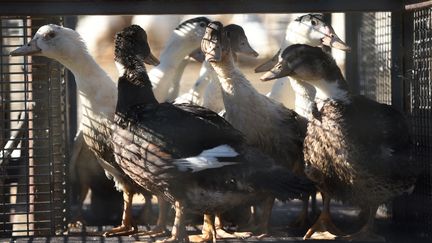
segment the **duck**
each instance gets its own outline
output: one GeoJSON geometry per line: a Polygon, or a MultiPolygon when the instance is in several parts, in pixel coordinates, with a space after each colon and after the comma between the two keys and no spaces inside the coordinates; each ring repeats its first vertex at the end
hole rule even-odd
{"type": "Polygon", "coordinates": [[[159,102],[172,102],[179,96],[180,80],[185,67],[183,59],[200,47],[200,43],[207,25],[210,21],[207,17],[200,16],[185,21],[177,26],[168,40],[160,56],[160,65],[157,66],[151,69],[148,74],[152,82],[155,95],[159,102]]]}
{"type": "MultiPolygon", "coordinates": [[[[348,52],[351,48],[337,36],[332,26],[324,21],[323,14],[309,13],[297,16],[293,21],[290,21],[286,29],[285,38],[278,52],[268,61],[262,64],[255,69],[255,73],[259,73],[269,71],[280,59],[281,50],[293,44],[306,44],[311,46],[320,47],[325,51],[329,51],[330,47],[348,52]]],[[[283,77],[277,79],[274,83],[271,90],[267,96],[281,103],[286,107],[292,109],[298,114],[300,126],[303,135],[306,135],[307,125],[312,118],[312,113],[315,102],[315,88],[306,82],[298,81],[289,77],[283,77]]],[[[312,201],[311,210],[313,215],[318,215],[319,210],[316,204],[316,195],[311,196],[312,201]]]]}
{"type": "MultiPolygon", "coordinates": [[[[204,60],[204,54],[201,52],[195,59],[202,62],[202,66],[200,71],[200,75],[192,88],[185,94],[179,97],[175,101],[175,103],[187,103],[199,105],[208,108],[213,111],[218,113],[224,110],[224,104],[223,104],[221,88],[217,75],[210,64],[204,60]]],[[[253,57],[257,57],[259,54],[253,49],[248,41],[244,30],[241,26],[234,24],[230,24],[224,27],[231,40],[230,44],[233,51],[233,55],[236,57],[238,53],[253,57]]]]}
{"type": "Polygon", "coordinates": [[[116,111],[116,122],[113,127],[112,142],[117,163],[131,179],[154,194],[162,196],[175,207],[175,219],[171,236],[163,242],[188,241],[185,225],[185,211],[210,214],[218,214],[236,206],[248,204],[272,195],[283,198],[293,198],[313,190],[314,186],[308,179],[297,176],[289,170],[276,165],[271,158],[246,143],[242,134],[216,113],[203,107],[187,104],[159,103],[153,92],[152,85],[143,63],[150,50],[148,46],[146,32],[138,26],[133,25],[118,33],[115,38],[116,48],[116,62],[122,72],[118,82],[118,99],[116,111]]]}
{"type": "MultiPolygon", "coordinates": [[[[226,112],[224,117],[237,129],[243,133],[248,144],[257,148],[271,157],[280,165],[291,170],[299,175],[304,176],[303,168],[304,166],[302,150],[303,138],[300,128],[297,114],[293,111],[285,107],[280,103],[273,100],[254,89],[250,82],[236,66],[234,63],[229,44],[230,39],[223,31],[223,25],[219,22],[215,21],[208,26],[201,45],[202,50],[206,55],[206,60],[211,64],[218,76],[222,89],[222,94],[226,112]]],[[[297,220],[299,227],[306,227],[308,210],[307,198],[303,198],[303,209],[297,220]]],[[[262,220],[257,226],[254,232],[265,235],[268,231],[268,220],[262,220]]],[[[262,206],[267,210],[271,210],[273,201],[269,200],[268,205],[262,206]]],[[[264,211],[263,215],[270,216],[270,212],[264,211]]]]}
{"type": "MultiPolygon", "coordinates": [[[[121,225],[105,232],[104,236],[111,237],[109,236],[129,235],[137,232],[137,228],[133,225],[131,208],[133,195],[139,193],[145,195],[149,192],[142,188],[127,176],[115,162],[114,153],[110,143],[111,133],[111,125],[113,124],[116,104],[117,100],[117,84],[108,75],[96,62],[88,52],[85,44],[80,35],[75,31],[69,28],[53,24],[48,24],[39,28],[30,42],[18,48],[9,54],[13,56],[24,55],[43,56],[57,60],[74,74],[77,85],[81,107],[81,119],[79,127],[83,135],[84,144],[89,147],[108,176],[114,180],[115,186],[118,190],[123,192],[123,213],[121,225]]],[[[165,228],[166,215],[160,214],[158,220],[157,228],[149,232],[150,234],[163,232],[165,228]]],[[[157,64],[153,55],[153,63],[150,58],[150,63],[157,64]]],[[[160,210],[161,213],[167,210],[160,210]]]]}
{"type": "MultiPolygon", "coordinates": [[[[277,63],[280,51],[293,44],[305,44],[316,47],[321,46],[328,46],[345,51],[350,50],[349,46],[338,37],[331,25],[325,22],[322,14],[309,13],[304,15],[299,16],[289,23],[287,27],[284,41],[282,42],[280,50],[268,61],[259,66],[255,70],[256,73],[265,72],[269,70],[277,63]]],[[[307,83],[299,83],[287,77],[276,80],[267,96],[284,104],[287,108],[294,109],[299,115],[303,121],[302,127],[306,130],[307,119],[309,116],[315,95],[315,89],[307,83]]]]}
{"type": "Polygon", "coordinates": [[[376,102],[360,95],[355,95],[350,92],[347,83],[333,58],[319,48],[306,45],[296,44],[288,47],[282,52],[280,61],[268,72],[263,75],[261,79],[270,80],[286,76],[311,85],[316,89],[316,98],[312,118],[308,125],[306,137],[304,141],[304,155],[306,163],[305,171],[307,176],[316,183],[319,190],[323,193],[324,205],[323,211],[314,225],[309,229],[304,238],[308,239],[316,232],[331,232],[330,237],[335,234],[341,236],[341,231],[332,222],[330,212],[330,198],[359,206],[363,209],[367,209],[368,217],[366,224],[356,233],[341,237],[348,240],[373,240],[384,241],[383,237],[373,232],[374,219],[378,206],[394,197],[410,191],[413,187],[421,166],[414,159],[410,130],[406,119],[401,112],[389,105],[376,102]]]}

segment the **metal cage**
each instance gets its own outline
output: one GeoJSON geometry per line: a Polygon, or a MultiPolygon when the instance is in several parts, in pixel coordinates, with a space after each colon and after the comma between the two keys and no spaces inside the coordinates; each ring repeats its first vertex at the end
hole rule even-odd
{"type": "Polygon", "coordinates": [[[359,54],[359,81],[358,79],[360,92],[367,97],[378,101],[382,103],[391,104],[391,47],[392,43],[391,38],[391,12],[375,12],[373,13],[365,13],[361,15],[360,36],[359,54]]]}
{"type": "Polygon", "coordinates": [[[40,25],[47,22],[59,22],[60,18],[50,19],[23,17],[0,17],[0,38],[1,58],[0,63],[1,81],[0,85],[1,105],[0,129],[1,133],[0,140],[1,147],[0,154],[0,237],[40,235],[54,235],[64,231],[67,211],[66,175],[67,171],[66,134],[65,117],[66,113],[64,69],[60,64],[49,59],[41,57],[11,57],[7,54],[12,50],[24,44],[29,40],[40,25]]]}
{"type": "MultiPolygon", "coordinates": [[[[410,231],[415,230],[417,236],[432,238],[432,171],[431,162],[432,143],[432,6],[425,4],[406,12],[405,4],[420,1],[386,0],[363,1],[329,0],[324,4],[320,1],[294,0],[289,4],[282,0],[271,0],[267,1],[251,0],[246,4],[242,1],[208,0],[205,8],[191,0],[124,1],[120,4],[115,1],[73,0],[46,0],[50,5],[49,9],[33,1],[9,1],[0,8],[0,12],[25,16],[33,11],[45,15],[106,14],[183,14],[254,13],[331,12],[344,12],[346,16],[346,41],[353,49],[346,56],[346,77],[353,91],[383,103],[390,104],[405,114],[409,119],[416,148],[415,157],[423,162],[422,174],[412,195],[399,197],[392,204],[391,217],[393,222],[410,231]],[[76,2],[86,3],[86,9],[76,2]]],[[[0,87],[0,132],[0,155],[0,237],[44,235],[49,236],[62,233],[65,229],[69,210],[67,173],[69,136],[71,132],[68,120],[69,91],[66,87],[63,67],[50,59],[34,57],[8,57],[9,51],[25,43],[37,28],[45,23],[62,23],[63,18],[0,17],[1,52],[0,69],[1,80],[0,87]]]]}
{"type": "Polygon", "coordinates": [[[429,233],[432,229],[432,213],[430,209],[432,205],[432,173],[431,169],[432,155],[432,82],[432,8],[426,8],[410,13],[410,19],[412,31],[410,36],[411,44],[408,48],[411,49],[411,54],[407,59],[407,68],[406,72],[409,82],[407,93],[409,108],[409,115],[412,127],[412,131],[414,138],[416,158],[423,162],[423,173],[417,184],[416,192],[424,198],[426,202],[419,205],[420,207],[419,214],[421,219],[425,220],[429,227],[429,233]]]}

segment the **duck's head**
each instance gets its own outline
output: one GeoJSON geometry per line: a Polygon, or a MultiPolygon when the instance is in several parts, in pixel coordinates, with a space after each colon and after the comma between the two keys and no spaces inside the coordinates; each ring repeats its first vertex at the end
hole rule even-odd
{"type": "Polygon", "coordinates": [[[141,61],[147,64],[152,65],[158,65],[159,61],[151,52],[148,42],[146,33],[140,26],[136,25],[132,25],[125,28],[121,31],[116,34],[115,39],[115,61],[120,64],[126,67],[132,67],[135,63],[137,58],[141,61]]]}
{"type": "Polygon", "coordinates": [[[338,80],[343,77],[334,59],[320,48],[301,44],[296,44],[288,47],[278,55],[278,61],[272,69],[264,74],[261,78],[262,81],[266,81],[288,76],[289,76],[297,80],[304,81],[312,84],[324,80],[329,81],[338,80]]]}
{"type": "Polygon", "coordinates": [[[183,38],[187,39],[188,42],[192,43],[196,43],[196,46],[199,46],[199,44],[204,35],[206,27],[210,22],[209,18],[203,17],[197,17],[185,21],[180,24],[175,28],[174,33],[183,38]]]}
{"type": "Polygon", "coordinates": [[[322,14],[307,14],[301,16],[297,18],[288,25],[285,38],[287,42],[294,44],[305,44],[317,47],[323,45],[338,49],[345,51],[350,50],[350,47],[339,38],[335,32],[332,26],[324,21],[322,14]]]}
{"type": "Polygon", "coordinates": [[[244,29],[240,26],[235,24],[231,24],[224,27],[224,31],[225,31],[227,36],[229,39],[231,50],[235,53],[241,53],[250,56],[256,57],[259,55],[251,46],[246,35],[244,29]]]}
{"type": "Polygon", "coordinates": [[[71,29],[53,24],[41,26],[37,31],[31,41],[24,45],[11,52],[10,55],[14,56],[29,55],[44,56],[55,59],[61,62],[67,61],[70,56],[78,51],[83,51],[87,53],[86,47],[81,37],[78,33],[71,29]]]}
{"type": "Polygon", "coordinates": [[[205,60],[211,62],[217,62],[222,60],[225,56],[237,53],[243,53],[243,54],[256,57],[258,54],[250,45],[244,31],[242,27],[234,24],[229,25],[225,27],[218,21],[214,21],[207,26],[206,31],[201,43],[201,49],[205,55],[205,60]]]}
{"type": "MultiPolygon", "coordinates": [[[[289,23],[287,27],[285,39],[287,44],[304,44],[316,47],[327,46],[345,51],[351,50],[350,47],[338,37],[334,30],[332,26],[324,21],[322,14],[307,14],[299,17],[289,23]]],[[[278,52],[272,59],[264,63],[256,68],[254,72],[264,72],[269,70],[277,63],[280,52],[278,52]]]]}
{"type": "Polygon", "coordinates": [[[216,62],[221,61],[223,57],[229,53],[229,42],[225,32],[223,30],[223,24],[217,21],[213,21],[206,28],[204,36],[201,43],[201,49],[205,56],[205,60],[209,62],[216,62]]]}

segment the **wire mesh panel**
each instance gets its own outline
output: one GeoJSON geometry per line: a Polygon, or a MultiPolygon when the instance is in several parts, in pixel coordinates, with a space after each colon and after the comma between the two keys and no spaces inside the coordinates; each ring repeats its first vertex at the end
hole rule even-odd
{"type": "MultiPolygon", "coordinates": [[[[413,31],[412,35],[413,40],[412,49],[412,70],[409,70],[411,75],[410,90],[410,114],[416,149],[416,158],[422,161],[424,166],[423,170],[424,172],[419,180],[420,184],[416,189],[419,194],[427,197],[428,202],[432,201],[431,169],[432,141],[432,74],[432,8],[420,10],[413,12],[413,31]]],[[[432,230],[432,216],[430,210],[431,203],[427,204],[423,203],[426,207],[420,217],[423,221],[429,223],[429,229],[432,230]]]]}
{"type": "Polygon", "coordinates": [[[391,48],[392,44],[391,39],[391,12],[378,12],[376,13],[363,13],[361,17],[360,30],[359,55],[359,85],[360,93],[370,98],[378,101],[382,103],[391,104],[391,48]]]}
{"type": "MultiPolygon", "coordinates": [[[[28,42],[36,29],[48,20],[23,17],[1,17],[0,44],[1,51],[0,70],[1,77],[0,90],[1,101],[0,106],[0,204],[0,237],[39,235],[53,235],[63,231],[65,227],[67,209],[66,204],[66,173],[65,98],[65,86],[63,82],[63,68],[57,63],[46,58],[38,57],[11,57],[7,54],[14,49],[28,42]]],[[[52,23],[53,19],[47,21],[52,23]]]]}

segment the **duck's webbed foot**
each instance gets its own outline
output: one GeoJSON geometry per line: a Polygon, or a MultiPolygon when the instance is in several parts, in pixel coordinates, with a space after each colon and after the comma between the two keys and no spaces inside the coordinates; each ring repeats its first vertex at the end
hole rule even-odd
{"type": "Polygon", "coordinates": [[[163,236],[167,234],[168,232],[166,227],[168,214],[169,207],[169,203],[164,200],[163,198],[159,197],[158,198],[159,213],[158,217],[157,224],[152,230],[146,231],[141,231],[136,233],[136,236],[149,236],[154,237],[163,236]]]}
{"type": "Polygon", "coordinates": [[[105,237],[124,236],[131,235],[137,232],[137,227],[133,226],[131,222],[132,222],[132,209],[131,211],[132,203],[132,198],[134,193],[127,190],[123,191],[124,205],[122,223],[123,224],[110,230],[104,233],[103,236],[105,237]]]}
{"type": "Polygon", "coordinates": [[[199,243],[206,242],[214,241],[213,236],[213,234],[207,232],[199,235],[190,235],[188,236],[189,242],[199,243]]]}
{"type": "Polygon", "coordinates": [[[321,213],[321,214],[317,220],[311,227],[307,232],[303,238],[304,240],[309,239],[319,239],[332,240],[341,235],[343,235],[342,231],[333,223],[329,214],[321,213]]]}
{"type": "Polygon", "coordinates": [[[190,242],[200,243],[203,242],[209,242],[211,241],[216,242],[216,235],[214,223],[214,219],[213,215],[209,214],[204,214],[204,217],[202,229],[202,234],[198,235],[191,235],[188,237],[190,242]]]}
{"type": "Polygon", "coordinates": [[[236,232],[230,233],[221,228],[217,228],[216,231],[216,238],[219,239],[245,239],[250,237],[254,234],[251,232],[236,232]]]}
{"type": "Polygon", "coordinates": [[[187,235],[185,226],[184,217],[184,205],[180,201],[176,201],[175,204],[175,211],[176,211],[175,215],[175,219],[171,233],[172,237],[163,240],[157,241],[155,241],[161,243],[172,242],[189,242],[189,239],[187,235]]]}
{"type": "Polygon", "coordinates": [[[112,230],[107,231],[102,235],[105,237],[111,237],[122,236],[126,236],[134,234],[137,232],[137,227],[135,227],[131,225],[125,225],[123,224],[119,226],[111,229],[112,230]]]}

